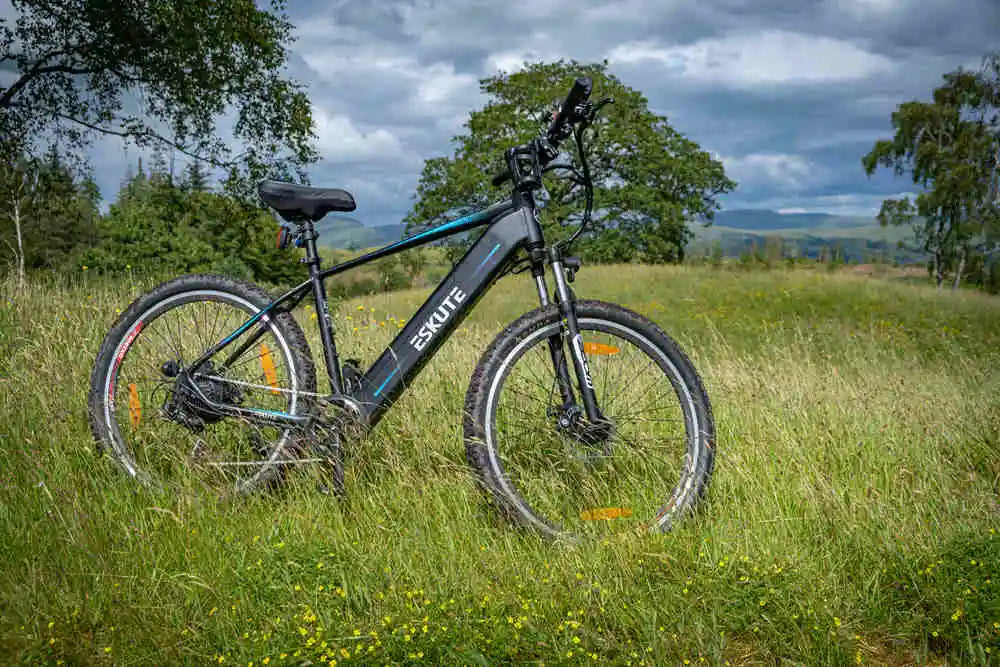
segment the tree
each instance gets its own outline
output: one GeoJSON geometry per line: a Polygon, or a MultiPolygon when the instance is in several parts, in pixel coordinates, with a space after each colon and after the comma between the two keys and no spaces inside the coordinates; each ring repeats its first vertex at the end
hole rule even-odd
{"type": "Polygon", "coordinates": [[[912,101],[901,104],[891,117],[895,133],[893,140],[879,140],[861,162],[869,176],[879,167],[889,167],[898,175],[908,174],[922,190],[915,198],[886,199],[877,217],[881,225],[913,224],[916,238],[933,258],[931,267],[937,286],[941,288],[947,272],[954,271],[953,288],[958,288],[973,253],[985,253],[995,251],[1000,235],[1000,53],[985,56],[981,69],[975,72],[959,69],[944,76],[944,84],[934,89],[931,102],[912,101]]]}
{"type": "Polygon", "coordinates": [[[23,289],[25,280],[24,225],[24,214],[31,204],[37,187],[37,174],[33,174],[22,161],[12,162],[4,161],[0,166],[0,180],[6,195],[4,204],[9,212],[9,220],[12,225],[15,245],[5,239],[7,245],[10,249],[16,266],[16,272],[18,287],[23,289]]]}
{"type": "Polygon", "coordinates": [[[185,167],[181,184],[184,189],[196,192],[207,192],[210,188],[208,181],[208,174],[201,161],[194,160],[189,163],[185,167]]]}
{"type": "Polygon", "coordinates": [[[226,195],[185,189],[148,175],[141,170],[126,186],[101,222],[98,242],[80,254],[79,262],[102,274],[120,274],[128,270],[171,276],[181,273],[212,272],[277,284],[287,284],[305,279],[305,268],[298,260],[299,254],[294,249],[275,249],[276,223],[273,216],[260,208],[226,195]]]}
{"type": "Polygon", "coordinates": [[[10,251],[18,283],[23,285],[28,270],[60,268],[79,246],[90,244],[94,241],[99,198],[96,186],[86,173],[81,177],[73,174],[56,151],[51,148],[43,158],[30,158],[23,154],[7,155],[0,163],[0,241],[0,254],[10,251]]]}
{"type": "MultiPolygon", "coordinates": [[[[533,64],[514,74],[503,73],[480,81],[481,90],[489,97],[485,107],[470,114],[465,133],[453,138],[457,145],[452,157],[436,157],[426,161],[417,190],[417,201],[406,219],[407,233],[456,217],[464,207],[482,208],[504,194],[491,186],[489,175],[501,172],[503,148],[529,141],[537,136],[578,75],[589,75],[594,81],[592,100],[612,95],[616,103],[606,108],[588,139],[587,152],[595,187],[595,229],[582,246],[593,256],[612,261],[627,261],[635,257],[652,262],[683,261],[685,246],[692,237],[689,220],[710,221],[718,205],[715,197],[733,189],[736,184],[725,176],[722,165],[670,126],[666,118],[649,111],[646,98],[607,72],[607,62],[594,64],[561,61],[533,64]]],[[[549,197],[541,217],[548,238],[560,236],[560,227],[577,223],[583,207],[582,187],[551,177],[545,181],[549,197]]],[[[566,144],[568,160],[579,167],[571,139],[566,144]]]]}
{"type": "Polygon", "coordinates": [[[423,248],[413,248],[398,255],[403,268],[409,278],[411,284],[420,276],[426,267],[428,262],[428,258],[426,252],[423,248]]]}
{"type": "Polygon", "coordinates": [[[231,189],[246,195],[249,183],[266,173],[286,176],[315,158],[310,103],[298,83],[282,75],[292,31],[280,0],[272,0],[269,9],[258,9],[253,0],[161,0],[153,3],[134,0],[11,0],[17,15],[10,25],[0,21],[0,66],[15,71],[15,79],[0,91],[0,143],[9,137],[54,137],[66,151],[82,149],[96,134],[116,135],[141,145],[164,143],[181,152],[227,169],[231,189]],[[224,117],[232,121],[234,138],[244,146],[237,158],[216,128],[224,117]]]}
{"type": "Polygon", "coordinates": [[[785,257],[785,247],[784,240],[780,235],[774,234],[769,234],[764,237],[764,249],[765,263],[769,266],[780,263],[785,257]]]}

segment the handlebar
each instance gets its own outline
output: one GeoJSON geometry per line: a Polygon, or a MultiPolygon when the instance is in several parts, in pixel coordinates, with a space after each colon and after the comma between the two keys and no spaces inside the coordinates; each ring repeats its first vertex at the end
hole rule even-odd
{"type": "Polygon", "coordinates": [[[566,125],[575,121],[575,111],[577,106],[589,98],[592,88],[592,79],[588,77],[578,77],[564,101],[560,110],[553,119],[546,133],[546,137],[555,148],[564,136],[566,125]]]}
{"type": "MultiPolygon", "coordinates": [[[[577,78],[564,101],[560,109],[554,116],[544,136],[552,150],[552,157],[555,158],[555,152],[559,144],[567,134],[566,129],[568,125],[580,119],[576,117],[576,110],[579,105],[587,101],[592,91],[592,81],[590,77],[583,76],[577,78]]],[[[499,186],[513,177],[508,167],[500,174],[493,177],[492,182],[493,186],[499,186]]]]}

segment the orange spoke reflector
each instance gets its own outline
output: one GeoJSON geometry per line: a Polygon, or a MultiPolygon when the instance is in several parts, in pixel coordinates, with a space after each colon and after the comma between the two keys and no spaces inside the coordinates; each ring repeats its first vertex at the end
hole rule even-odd
{"type": "Polygon", "coordinates": [[[270,350],[266,344],[261,343],[260,348],[261,352],[260,359],[263,372],[269,385],[273,388],[271,393],[277,395],[281,394],[277,389],[277,373],[270,350]]]}
{"type": "Polygon", "coordinates": [[[607,520],[632,516],[632,510],[629,508],[611,507],[605,508],[594,508],[583,511],[580,515],[581,520],[587,521],[598,520],[607,520]]]}
{"type": "Polygon", "coordinates": [[[584,342],[583,348],[586,354],[601,355],[613,355],[619,353],[619,348],[615,346],[592,342],[584,342]]]}
{"type": "Polygon", "coordinates": [[[137,385],[134,383],[129,383],[129,410],[131,422],[133,429],[137,429],[141,419],[141,405],[137,389],[137,385]]]}

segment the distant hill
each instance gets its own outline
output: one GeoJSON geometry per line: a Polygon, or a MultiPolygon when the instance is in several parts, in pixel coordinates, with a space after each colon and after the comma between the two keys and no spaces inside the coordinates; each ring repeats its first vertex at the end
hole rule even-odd
{"type": "Polygon", "coordinates": [[[878,226],[874,218],[862,216],[841,216],[825,213],[780,213],[776,211],[764,209],[736,209],[716,212],[714,224],[723,227],[752,231],[800,229],[828,229],[851,228],[863,226],[878,226]]]}
{"type": "Polygon", "coordinates": [[[331,217],[316,225],[317,230],[320,234],[319,245],[339,249],[357,249],[385,245],[399,240],[403,237],[404,224],[383,225],[370,227],[364,225],[356,219],[348,217],[331,217]]]}
{"type": "MultiPolygon", "coordinates": [[[[780,236],[785,243],[787,255],[819,257],[825,245],[831,251],[839,245],[848,261],[865,262],[874,257],[904,263],[924,261],[923,253],[897,247],[900,241],[912,246],[912,231],[907,227],[881,227],[872,216],[843,216],[826,213],[785,213],[764,209],[736,209],[717,212],[713,224],[708,227],[694,225],[695,236],[687,253],[693,256],[708,253],[717,242],[725,257],[737,257],[756,246],[762,248],[768,236],[780,236]]],[[[320,236],[319,245],[339,249],[358,249],[384,245],[400,240],[404,233],[404,225],[398,224],[367,227],[355,218],[344,216],[327,219],[317,225],[320,236]]]]}
{"type": "Polygon", "coordinates": [[[842,216],[825,213],[784,213],[763,209],[739,209],[717,212],[712,225],[706,228],[700,225],[694,225],[695,237],[688,251],[692,255],[706,254],[718,243],[725,257],[736,257],[757,247],[762,249],[768,236],[780,236],[784,243],[787,255],[819,257],[825,247],[831,251],[839,246],[848,261],[865,262],[877,257],[887,261],[906,263],[924,261],[923,253],[912,250],[912,230],[907,227],[881,227],[873,217],[861,216],[842,216]],[[899,242],[904,242],[907,248],[899,248],[899,242]]]}

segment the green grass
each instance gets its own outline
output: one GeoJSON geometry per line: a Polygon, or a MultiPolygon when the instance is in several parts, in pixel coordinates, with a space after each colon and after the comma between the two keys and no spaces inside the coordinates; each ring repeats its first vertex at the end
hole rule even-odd
{"type": "MultiPolygon", "coordinates": [[[[511,278],[493,290],[349,463],[347,500],[318,495],[308,483],[293,484],[286,493],[226,505],[201,496],[163,497],[138,489],[94,450],[84,415],[86,390],[95,351],[116,313],[149,285],[87,285],[65,290],[0,287],[0,662],[87,664],[298,664],[323,657],[343,662],[493,664],[509,661],[633,664],[712,664],[995,663],[1000,646],[1000,507],[996,493],[1000,474],[1000,300],[988,296],[812,271],[728,272],[708,267],[585,267],[575,284],[580,295],[618,301],[655,319],[689,351],[704,379],[715,410],[718,438],[717,471],[702,511],[666,534],[570,547],[541,540],[496,521],[477,493],[462,454],[460,416],[464,391],[479,353],[506,322],[535,304],[529,277],[511,278]]],[[[410,291],[341,304],[336,318],[342,352],[369,361],[427,293],[410,291]]]]}

